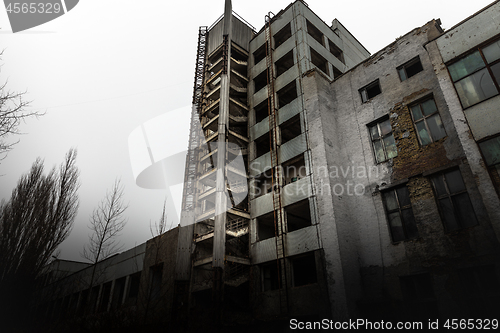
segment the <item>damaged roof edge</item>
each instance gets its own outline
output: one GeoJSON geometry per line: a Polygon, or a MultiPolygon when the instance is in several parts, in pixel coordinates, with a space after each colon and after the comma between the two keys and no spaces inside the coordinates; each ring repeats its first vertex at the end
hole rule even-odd
{"type": "MultiPolygon", "coordinates": [[[[400,40],[419,30],[428,25],[432,23],[438,28],[440,29],[440,19],[433,19],[422,26],[413,29],[404,35],[399,37],[393,42],[384,47],[366,59],[334,79],[332,82],[337,80],[337,79],[354,70],[360,66],[372,60],[377,57],[386,52],[387,49],[392,47],[393,46],[400,40]]],[[[424,45],[428,43],[427,41],[424,45]]]]}

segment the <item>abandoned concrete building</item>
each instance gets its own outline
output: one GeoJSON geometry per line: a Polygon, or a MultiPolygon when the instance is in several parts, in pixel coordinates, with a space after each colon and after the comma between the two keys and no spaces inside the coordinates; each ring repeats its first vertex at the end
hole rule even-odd
{"type": "Polygon", "coordinates": [[[303,1],[297,0],[278,13],[266,16],[265,25],[259,32],[232,11],[231,1],[225,1],[225,13],[210,27],[200,27],[191,126],[180,226],[134,249],[107,260],[117,262],[107,266],[101,282],[90,291],[72,280],[88,273],[90,266],[47,285],[46,290],[67,283],[63,293],[52,292],[45,318],[81,313],[116,310],[131,305],[137,312],[158,312],[157,320],[179,322],[192,328],[207,322],[188,320],[197,317],[225,325],[264,323],[289,318],[345,320],[351,318],[401,319],[406,318],[495,318],[500,308],[500,57],[500,3],[496,1],[445,32],[439,20],[432,20],[399,38],[372,56],[340,22],[325,23],[303,1]],[[161,300],[163,305],[152,310],[150,299],[161,300]],[[95,294],[89,305],[82,301],[88,292],[95,294]]]}

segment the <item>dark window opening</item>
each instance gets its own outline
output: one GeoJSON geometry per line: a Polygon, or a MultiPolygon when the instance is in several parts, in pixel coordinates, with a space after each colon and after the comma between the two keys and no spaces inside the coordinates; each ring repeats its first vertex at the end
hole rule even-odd
{"type": "Polygon", "coordinates": [[[257,222],[258,240],[260,241],[271,238],[275,237],[275,229],[274,216],[274,212],[272,212],[261,216],[257,218],[257,222]]]}
{"type": "Polygon", "coordinates": [[[262,287],[263,291],[278,290],[279,288],[279,279],[278,266],[277,268],[278,263],[274,261],[275,262],[272,262],[261,265],[262,279],[262,287]]]}
{"type": "Polygon", "coordinates": [[[307,30],[308,34],[312,37],[322,45],[324,46],[323,35],[323,33],[308,20],[306,20],[307,26],[307,30]]]}
{"type": "Polygon", "coordinates": [[[344,58],[343,51],[338,47],[330,40],[328,38],[329,48],[330,52],[340,61],[343,63],[345,63],[344,58]]]}
{"type": "Polygon", "coordinates": [[[263,88],[267,86],[268,80],[267,76],[268,72],[267,68],[266,70],[265,70],[254,78],[254,93],[256,93],[262,89],[263,88]]]}
{"type": "Polygon", "coordinates": [[[150,267],[150,299],[153,300],[159,299],[161,295],[162,278],[163,272],[163,263],[161,263],[150,267]]]}
{"type": "Polygon", "coordinates": [[[268,99],[265,100],[254,107],[255,115],[255,122],[256,124],[267,118],[269,115],[269,110],[268,99]]]}
{"type": "Polygon", "coordinates": [[[268,169],[257,177],[255,179],[255,187],[254,189],[255,193],[255,198],[266,194],[271,192],[272,190],[272,169],[268,169]]]}
{"type": "Polygon", "coordinates": [[[111,307],[112,310],[116,309],[120,307],[123,301],[123,294],[124,296],[126,278],[124,277],[115,280],[115,284],[113,292],[111,307]]]}
{"type": "Polygon", "coordinates": [[[404,81],[422,71],[423,71],[423,69],[422,65],[418,56],[417,57],[411,60],[405,64],[397,68],[401,81],[404,81]]]}
{"type": "Polygon", "coordinates": [[[208,58],[208,65],[211,66],[217,62],[222,56],[222,47],[219,48],[219,49],[208,58]]]}
{"type": "Polygon", "coordinates": [[[275,34],[274,36],[275,46],[274,44],[275,49],[277,48],[292,36],[291,27],[290,23],[288,23],[288,24],[275,34]]]}
{"type": "Polygon", "coordinates": [[[245,63],[248,59],[248,58],[247,54],[243,53],[240,49],[244,49],[243,48],[234,42],[232,42],[231,54],[232,55],[230,56],[239,61],[244,61],[245,63]]]}
{"type": "Polygon", "coordinates": [[[428,273],[421,274],[399,277],[401,289],[405,303],[405,309],[409,318],[414,318],[423,319],[436,318],[438,314],[437,304],[434,295],[431,278],[428,273]]]}
{"type": "Polygon", "coordinates": [[[359,90],[362,100],[363,103],[367,101],[381,93],[381,90],[378,78],[377,80],[364,87],[359,90]]]}
{"type": "Polygon", "coordinates": [[[139,291],[140,284],[141,272],[137,272],[139,273],[132,274],[130,277],[130,285],[128,295],[128,299],[133,301],[131,302],[135,304],[139,291]]]}
{"type": "Polygon", "coordinates": [[[434,185],[439,208],[444,225],[446,231],[453,231],[474,226],[478,224],[471,201],[459,170],[455,168],[455,170],[442,173],[431,178],[434,185]]]}
{"type": "Polygon", "coordinates": [[[88,313],[92,313],[96,312],[97,308],[97,304],[98,300],[99,292],[101,286],[94,286],[91,291],[90,300],[90,304],[88,304],[88,313]]]}
{"type": "Polygon", "coordinates": [[[326,74],[328,75],[328,61],[324,58],[317,52],[314,49],[310,48],[311,56],[311,61],[315,66],[326,74]]]}
{"type": "Polygon", "coordinates": [[[383,193],[384,203],[393,242],[397,242],[417,238],[419,235],[412,209],[409,192],[406,186],[403,186],[398,188],[389,190],[383,193]]]}
{"type": "Polygon", "coordinates": [[[88,299],[89,289],[86,289],[80,293],[80,297],[79,302],[77,305],[77,316],[79,316],[83,315],[86,309],[87,303],[88,303],[88,299]]]}
{"type": "Polygon", "coordinates": [[[278,77],[289,69],[293,67],[294,63],[293,54],[293,50],[283,56],[278,60],[275,62],[276,68],[276,77],[278,77]]]}
{"type": "Polygon", "coordinates": [[[281,135],[281,144],[285,144],[287,142],[300,135],[301,131],[300,114],[298,114],[286,121],[280,125],[281,135]]]}
{"type": "Polygon", "coordinates": [[[257,158],[267,153],[271,150],[269,133],[265,133],[264,135],[255,140],[256,154],[255,158],[257,158]]]}
{"type": "Polygon", "coordinates": [[[291,82],[286,86],[281,89],[277,92],[279,105],[277,107],[282,108],[297,98],[297,92],[296,83],[294,79],[292,82],[291,82]]]}
{"type": "Polygon", "coordinates": [[[308,253],[310,254],[302,255],[298,256],[291,259],[293,268],[293,281],[295,287],[316,283],[317,281],[317,277],[315,257],[314,253],[308,253]]]}
{"type": "Polygon", "coordinates": [[[312,225],[311,221],[311,217],[309,204],[309,200],[307,199],[300,202],[286,207],[285,210],[288,232],[292,232],[312,225]]]}
{"type": "Polygon", "coordinates": [[[368,125],[372,142],[373,147],[376,160],[377,163],[380,163],[397,156],[397,147],[393,135],[392,131],[392,127],[389,119],[385,119],[371,125],[368,125]]]}
{"type": "Polygon", "coordinates": [[[108,282],[103,285],[103,289],[101,295],[100,302],[98,310],[100,312],[106,312],[108,308],[108,306],[110,299],[111,290],[112,282],[108,282]]]}
{"type": "Polygon", "coordinates": [[[297,157],[290,160],[282,164],[284,179],[285,185],[295,182],[303,178],[307,175],[305,164],[304,155],[302,154],[297,157]]]}
{"type": "Polygon", "coordinates": [[[254,59],[254,65],[256,65],[262,60],[265,58],[266,58],[266,43],[265,43],[260,47],[253,53],[254,59]]]}
{"type": "Polygon", "coordinates": [[[334,79],[335,78],[336,78],[342,75],[343,74],[339,69],[334,66],[332,66],[333,70],[334,79]]]}
{"type": "Polygon", "coordinates": [[[410,107],[412,115],[415,125],[418,138],[421,145],[424,146],[436,141],[446,136],[445,130],[435,103],[433,99],[431,98],[410,107]]]}
{"type": "Polygon", "coordinates": [[[498,194],[500,195],[500,136],[496,137],[480,143],[479,142],[479,146],[485,162],[490,174],[490,176],[496,189],[498,194]]]}

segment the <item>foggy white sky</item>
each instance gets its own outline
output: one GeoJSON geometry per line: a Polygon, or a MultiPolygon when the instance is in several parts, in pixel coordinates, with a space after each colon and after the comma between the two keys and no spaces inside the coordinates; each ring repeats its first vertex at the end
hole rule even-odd
{"type": "MultiPolygon", "coordinates": [[[[44,158],[46,169],[60,164],[69,148],[78,147],[78,166],[81,172],[80,207],[72,233],[62,247],[61,259],[77,260],[88,235],[87,225],[90,213],[112,185],[115,178],[120,177],[125,187],[126,202],[130,204],[127,214],[129,221],[122,235],[125,250],[146,241],[151,235],[149,226],[160,216],[167,191],[142,189],[135,184],[129,155],[128,140],[130,134],[150,119],[184,107],[188,110],[191,103],[198,30],[199,25],[211,25],[223,12],[224,0],[182,1],[81,0],[75,8],[60,18],[24,32],[12,34],[5,9],[0,7],[0,49],[5,50],[1,62],[0,82],[8,81],[8,89],[15,91],[26,91],[33,110],[46,111],[46,115],[21,125],[21,141],[0,165],[0,199],[8,199],[20,176],[28,171],[37,156],[44,158]]],[[[373,54],[404,34],[434,18],[441,18],[443,28],[447,29],[489,4],[490,0],[465,1],[461,0],[421,0],[417,2],[405,0],[356,0],[346,1],[308,0],[309,7],[329,24],[335,17],[373,54]]],[[[233,0],[233,10],[259,30],[264,22],[264,16],[270,11],[276,13],[287,6],[292,0],[233,0]]],[[[184,138],[176,137],[169,145],[187,145],[187,132],[184,138]]],[[[175,210],[169,209],[169,220],[176,224],[175,210]]]]}

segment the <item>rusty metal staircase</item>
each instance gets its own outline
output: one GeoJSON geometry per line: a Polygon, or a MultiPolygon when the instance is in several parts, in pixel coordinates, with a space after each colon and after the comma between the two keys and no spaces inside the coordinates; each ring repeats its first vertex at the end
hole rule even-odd
{"type": "Polygon", "coordinates": [[[200,26],[199,33],[198,44],[193,95],[191,119],[189,143],[186,162],[183,199],[183,211],[194,211],[196,204],[196,190],[198,158],[197,154],[199,149],[199,145],[202,144],[203,138],[201,137],[200,116],[202,111],[204,78],[205,70],[206,46],[208,38],[208,30],[206,26],[200,26]]]}
{"type": "Polygon", "coordinates": [[[288,288],[286,260],[286,248],[284,231],[285,231],[282,207],[281,189],[283,180],[281,176],[281,169],[278,158],[278,123],[276,117],[275,84],[275,78],[273,56],[273,45],[271,28],[271,24],[274,14],[269,12],[265,19],[266,55],[268,99],[269,128],[270,142],[270,152],[272,171],[272,179],[274,219],[277,265],[280,302],[280,314],[286,316],[288,312],[288,288]]]}

